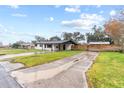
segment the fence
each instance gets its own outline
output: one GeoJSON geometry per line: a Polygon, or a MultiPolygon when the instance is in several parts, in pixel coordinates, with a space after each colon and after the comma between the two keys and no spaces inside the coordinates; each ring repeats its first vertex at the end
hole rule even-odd
{"type": "Polygon", "coordinates": [[[82,50],[95,51],[120,51],[121,49],[121,47],[119,46],[114,45],[100,44],[92,44],[88,45],[84,44],[86,45],[74,45],[72,46],[72,50],[82,50]]]}

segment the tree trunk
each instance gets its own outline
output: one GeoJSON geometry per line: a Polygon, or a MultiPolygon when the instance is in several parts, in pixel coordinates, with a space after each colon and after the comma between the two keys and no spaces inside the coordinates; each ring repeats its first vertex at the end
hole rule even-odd
{"type": "Polygon", "coordinates": [[[122,53],[124,53],[124,37],[121,37],[121,43],[120,41],[122,49],[122,53]]]}
{"type": "Polygon", "coordinates": [[[124,53],[124,43],[122,43],[122,53],[124,53]]]}

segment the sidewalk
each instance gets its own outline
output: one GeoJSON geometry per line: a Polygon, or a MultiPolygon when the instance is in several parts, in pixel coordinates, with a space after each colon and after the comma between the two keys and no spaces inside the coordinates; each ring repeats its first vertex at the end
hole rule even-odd
{"type": "Polygon", "coordinates": [[[0,88],[20,88],[21,86],[9,75],[10,74],[6,72],[4,68],[0,65],[0,88]]]}
{"type": "MultiPolygon", "coordinates": [[[[12,54],[0,56],[0,60],[9,59],[10,58],[22,56],[29,56],[34,54],[36,53],[35,52],[28,52],[30,53],[24,53],[16,54],[12,54]]],[[[37,53],[40,53],[38,54],[43,53],[48,53],[46,52],[42,51],[44,52],[36,52],[37,53]]]]}

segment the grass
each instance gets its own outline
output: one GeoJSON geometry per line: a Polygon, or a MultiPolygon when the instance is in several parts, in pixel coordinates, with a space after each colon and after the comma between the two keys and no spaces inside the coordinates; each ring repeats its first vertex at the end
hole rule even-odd
{"type": "Polygon", "coordinates": [[[12,49],[4,48],[0,48],[0,55],[12,54],[16,54],[29,52],[36,52],[41,50],[31,49],[12,49]]]}
{"type": "Polygon", "coordinates": [[[96,59],[92,67],[88,71],[86,74],[87,74],[89,87],[104,88],[124,88],[124,54],[116,52],[102,52],[96,59]]]}
{"type": "Polygon", "coordinates": [[[13,59],[13,62],[19,63],[23,63],[26,67],[30,67],[42,64],[51,62],[52,61],[60,59],[67,57],[72,56],[76,54],[83,52],[81,51],[62,51],[60,52],[55,52],[44,54],[38,54],[30,56],[17,57],[13,59]]]}

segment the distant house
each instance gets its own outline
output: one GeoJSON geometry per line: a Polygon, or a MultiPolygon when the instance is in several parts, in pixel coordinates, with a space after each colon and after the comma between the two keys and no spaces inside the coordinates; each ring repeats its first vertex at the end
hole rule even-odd
{"type": "Polygon", "coordinates": [[[25,43],[21,44],[20,48],[27,49],[32,49],[36,46],[34,44],[30,43],[25,43]]]}
{"type": "Polygon", "coordinates": [[[85,40],[81,40],[77,42],[79,43],[78,44],[84,45],[82,44],[87,44],[87,41],[85,40]]]}
{"type": "Polygon", "coordinates": [[[67,50],[71,50],[72,45],[73,45],[77,44],[73,41],[71,40],[62,40],[60,41],[44,41],[36,43],[35,48],[36,49],[46,50],[53,51],[58,51],[67,50]]]}

